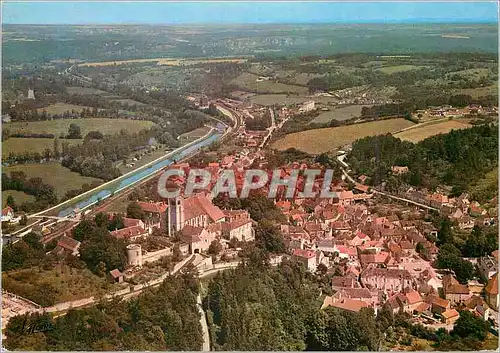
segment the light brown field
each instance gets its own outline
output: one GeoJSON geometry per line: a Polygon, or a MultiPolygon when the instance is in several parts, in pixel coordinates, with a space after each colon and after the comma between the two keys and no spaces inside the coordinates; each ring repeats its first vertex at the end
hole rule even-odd
{"type": "Polygon", "coordinates": [[[211,58],[203,59],[184,59],[162,58],[150,58],[148,59],[133,59],[129,60],[113,61],[97,62],[81,64],[80,66],[94,67],[107,66],[121,65],[125,64],[138,63],[157,62],[158,65],[178,66],[187,65],[192,65],[204,63],[224,63],[228,62],[237,63],[242,63],[247,61],[249,59],[243,58],[217,58],[209,59],[211,58]]]}
{"type": "Polygon", "coordinates": [[[77,112],[81,112],[84,108],[92,108],[85,106],[80,106],[71,104],[61,103],[56,103],[50,105],[46,107],[37,109],[37,112],[41,113],[45,110],[48,114],[52,115],[57,114],[62,114],[67,111],[71,111],[73,110],[77,112]]]}
{"type": "Polygon", "coordinates": [[[155,124],[153,122],[144,120],[117,119],[103,118],[85,118],[83,119],[63,119],[39,121],[21,122],[12,122],[3,124],[3,129],[9,129],[11,133],[52,133],[58,136],[58,135],[62,133],[66,134],[71,123],[73,123],[81,127],[82,136],[84,136],[90,131],[98,130],[104,134],[118,133],[122,128],[132,133],[138,132],[143,129],[149,128],[155,124]]]}
{"type": "Polygon", "coordinates": [[[451,120],[433,124],[428,124],[421,126],[417,126],[413,128],[403,131],[394,135],[402,140],[413,142],[418,142],[427,138],[438,134],[447,133],[454,129],[461,129],[468,128],[472,126],[465,121],[461,120],[451,120]]]}
{"type": "Polygon", "coordinates": [[[21,164],[3,168],[3,172],[10,173],[13,171],[22,171],[26,174],[27,178],[33,178],[38,177],[42,178],[43,182],[54,186],[57,194],[59,198],[63,197],[67,191],[74,189],[80,189],[84,183],[88,183],[89,184],[95,181],[101,181],[95,178],[82,176],[64,167],[58,162],[48,162],[50,163],[26,164],[21,164]]]}
{"type": "MultiPolygon", "coordinates": [[[[46,148],[53,151],[54,145],[54,139],[48,138],[17,138],[11,137],[2,143],[2,158],[7,158],[11,152],[15,154],[21,154],[27,152],[38,152],[42,154],[46,148]]],[[[59,149],[63,142],[67,142],[71,145],[79,144],[84,140],[80,139],[70,139],[64,140],[60,139],[59,142],[59,149]]]]}
{"type": "Polygon", "coordinates": [[[273,144],[273,148],[280,150],[285,150],[290,148],[294,148],[312,154],[318,154],[330,151],[347,144],[349,144],[360,138],[377,135],[395,132],[413,125],[413,123],[404,119],[390,119],[343,126],[331,128],[317,129],[309,130],[297,133],[288,134],[282,139],[277,141],[273,144]]]}

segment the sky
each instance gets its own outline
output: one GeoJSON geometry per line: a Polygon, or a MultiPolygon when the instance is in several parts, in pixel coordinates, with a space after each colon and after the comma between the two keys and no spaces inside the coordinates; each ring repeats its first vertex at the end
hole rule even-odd
{"type": "Polygon", "coordinates": [[[3,23],[8,24],[157,24],[256,23],[361,23],[438,22],[498,22],[498,6],[496,2],[401,2],[397,1],[377,2],[230,2],[147,2],[143,1],[125,2],[110,1],[106,2],[89,1],[85,2],[33,2],[23,1],[2,3],[3,23]]]}

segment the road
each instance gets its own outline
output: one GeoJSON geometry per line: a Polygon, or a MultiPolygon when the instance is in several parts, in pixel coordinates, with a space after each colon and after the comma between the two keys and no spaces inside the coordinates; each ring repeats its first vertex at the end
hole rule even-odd
{"type": "Polygon", "coordinates": [[[200,315],[200,323],[202,328],[203,334],[203,340],[202,351],[206,352],[210,351],[211,346],[210,343],[210,337],[208,325],[206,317],[206,314],[203,309],[201,295],[201,289],[198,295],[197,300],[197,304],[200,315]]]}
{"type": "MultiPolygon", "coordinates": [[[[426,209],[430,210],[439,211],[438,209],[412,200],[393,195],[392,194],[372,189],[372,193],[385,196],[391,198],[395,200],[401,201],[426,209]]],[[[348,165],[345,161],[346,153],[344,153],[336,157],[340,163],[342,172],[346,179],[355,184],[356,180],[353,179],[351,175],[348,174],[348,165]]]]}

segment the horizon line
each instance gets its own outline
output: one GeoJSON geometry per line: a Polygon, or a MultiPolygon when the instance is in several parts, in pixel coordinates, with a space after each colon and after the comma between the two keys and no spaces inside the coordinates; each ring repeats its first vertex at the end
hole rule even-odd
{"type": "Polygon", "coordinates": [[[490,19],[479,20],[477,19],[459,19],[455,20],[441,19],[403,19],[399,20],[360,20],[352,21],[348,20],[331,22],[326,21],[292,22],[178,22],[174,23],[170,22],[161,23],[157,22],[130,22],[126,23],[114,22],[96,22],[74,23],[15,23],[3,22],[3,25],[16,26],[83,26],[87,25],[112,26],[142,25],[147,26],[176,26],[189,25],[216,26],[239,25],[320,25],[350,24],[354,25],[359,24],[377,24],[381,25],[388,24],[446,24],[450,25],[457,24],[498,24],[498,21],[490,19]]]}

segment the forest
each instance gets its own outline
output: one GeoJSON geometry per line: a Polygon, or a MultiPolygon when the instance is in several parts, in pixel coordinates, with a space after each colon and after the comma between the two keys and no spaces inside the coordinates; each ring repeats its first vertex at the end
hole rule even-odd
{"type": "Polygon", "coordinates": [[[383,307],[376,316],[372,309],[364,308],[357,312],[350,312],[332,308],[320,309],[324,297],[331,282],[329,277],[320,273],[313,274],[306,271],[303,265],[292,260],[285,260],[276,267],[269,265],[267,258],[261,251],[250,251],[244,263],[237,268],[220,273],[208,283],[206,296],[203,303],[208,317],[212,345],[215,350],[311,350],[315,351],[366,350],[388,350],[399,344],[406,345],[413,350],[423,350],[419,344],[412,342],[415,337],[426,339],[432,347],[438,350],[471,349],[480,349],[489,329],[489,323],[472,315],[462,314],[454,329],[449,333],[442,329],[435,331],[420,325],[411,324],[407,314],[394,314],[383,307]]]}
{"type": "Polygon", "coordinates": [[[462,350],[481,349],[488,333],[490,323],[465,311],[461,312],[460,318],[451,332],[441,329],[435,331],[418,324],[412,324],[406,314],[395,314],[383,307],[376,316],[373,309],[365,308],[358,312],[350,312],[332,308],[320,309],[325,294],[331,294],[331,277],[320,272],[314,274],[307,271],[302,264],[294,260],[285,260],[276,267],[270,265],[268,254],[256,247],[244,250],[242,263],[236,268],[221,272],[206,282],[198,280],[196,270],[190,265],[179,273],[166,279],[158,288],[150,289],[127,301],[100,302],[90,308],[70,309],[66,314],[54,319],[50,315],[30,314],[18,316],[10,320],[5,331],[7,338],[3,343],[8,350],[174,350],[200,350],[202,343],[202,332],[196,300],[198,294],[203,293],[202,305],[206,311],[212,350],[312,350],[317,351],[354,350],[388,350],[397,345],[404,345],[413,350],[422,350],[420,343],[413,343],[414,338],[426,339],[436,350],[462,350]]]}
{"type": "Polygon", "coordinates": [[[5,331],[7,338],[2,344],[9,350],[40,351],[82,351],[86,350],[101,351],[163,351],[167,350],[178,351],[188,350],[192,351],[199,350],[202,344],[202,332],[196,300],[199,290],[196,273],[193,269],[185,269],[179,274],[169,277],[157,288],[147,290],[135,298],[125,301],[101,302],[94,306],[82,309],[70,309],[66,314],[54,319],[48,314],[35,314],[18,316],[10,320],[5,331]]]}
{"type": "Polygon", "coordinates": [[[9,205],[16,210],[21,210],[27,212],[38,211],[56,203],[57,201],[57,197],[55,189],[52,185],[45,184],[41,178],[37,177],[28,179],[25,173],[21,171],[12,171],[9,177],[6,173],[2,173],[2,191],[11,190],[15,190],[25,192],[26,194],[35,196],[35,202],[25,202],[20,205],[9,205]]]}
{"type": "Polygon", "coordinates": [[[371,178],[373,186],[385,181],[389,189],[397,189],[403,182],[411,185],[433,189],[442,184],[453,186],[455,194],[459,194],[467,189],[470,184],[480,179],[498,165],[498,129],[494,124],[488,125],[479,125],[468,129],[454,130],[449,133],[430,137],[416,144],[403,141],[388,134],[360,139],[353,143],[352,148],[348,155],[348,162],[357,175],[365,174],[371,178]],[[400,177],[391,175],[391,166],[408,166],[410,172],[400,177]]]}

